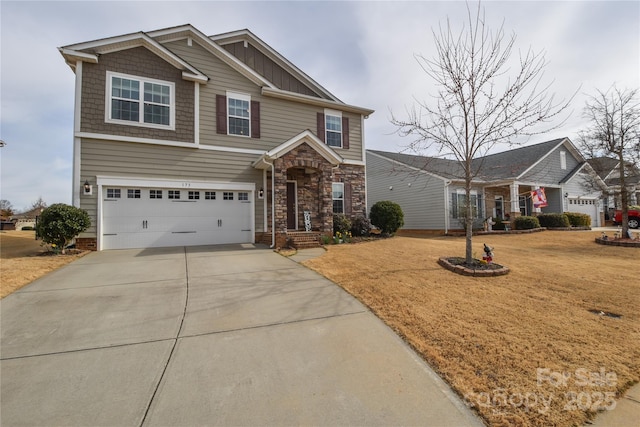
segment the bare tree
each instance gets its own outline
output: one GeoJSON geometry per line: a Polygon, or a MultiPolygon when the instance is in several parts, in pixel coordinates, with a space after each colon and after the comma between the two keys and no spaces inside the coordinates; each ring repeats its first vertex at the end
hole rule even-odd
{"type": "Polygon", "coordinates": [[[619,89],[614,85],[605,92],[598,90],[596,95],[589,98],[584,109],[584,116],[590,123],[589,127],[581,132],[579,136],[579,142],[588,157],[596,159],[602,157],[609,158],[613,157],[617,160],[619,191],[622,214],[622,232],[624,237],[628,234],[628,228],[629,184],[637,183],[637,171],[640,166],[640,102],[638,98],[638,89],[619,89]],[[632,183],[631,177],[636,178],[632,183]]]}
{"type": "Polygon", "coordinates": [[[0,201],[0,216],[4,218],[8,218],[12,216],[14,214],[14,210],[12,205],[10,201],[3,199],[1,200],[0,201]]]}
{"type": "Polygon", "coordinates": [[[557,128],[561,123],[554,126],[545,125],[567,108],[571,100],[555,102],[553,95],[549,93],[550,85],[542,82],[547,63],[543,52],[535,52],[531,49],[520,55],[516,68],[509,61],[512,54],[516,38],[515,34],[506,37],[503,24],[494,32],[486,24],[484,12],[479,3],[474,11],[467,3],[467,22],[459,33],[455,33],[448,18],[445,26],[440,25],[438,32],[432,30],[437,54],[432,60],[417,54],[417,60],[427,75],[436,82],[438,91],[433,102],[415,100],[416,104],[408,112],[408,119],[401,120],[392,115],[391,122],[397,126],[399,135],[416,137],[407,148],[419,153],[435,149],[439,155],[454,157],[463,167],[466,199],[466,264],[472,264],[472,240],[473,210],[470,202],[472,182],[480,170],[481,163],[473,162],[474,158],[483,156],[497,144],[514,144],[515,137],[537,134],[557,128]],[[513,70],[513,76],[506,75],[513,70]]]}
{"type": "Polygon", "coordinates": [[[31,208],[30,206],[29,211],[40,211],[46,208],[47,204],[43,199],[41,195],[36,201],[32,203],[31,208]]]}

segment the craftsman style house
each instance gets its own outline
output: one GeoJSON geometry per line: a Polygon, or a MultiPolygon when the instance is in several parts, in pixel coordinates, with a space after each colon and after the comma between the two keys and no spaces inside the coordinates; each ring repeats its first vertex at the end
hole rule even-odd
{"type": "MultiPolygon", "coordinates": [[[[576,212],[590,214],[593,226],[604,225],[604,208],[600,189],[607,188],[569,139],[563,138],[519,148],[475,159],[474,168],[478,173],[472,183],[471,201],[475,218],[474,227],[481,227],[487,218],[502,220],[538,213],[576,212]],[[546,200],[546,207],[536,207],[531,193],[537,190],[543,190],[546,200]]],[[[366,150],[368,201],[370,206],[380,200],[392,200],[402,207],[405,217],[404,229],[449,231],[463,229],[462,216],[466,198],[464,187],[464,173],[458,161],[444,159],[378,151],[366,150]]]]}
{"type": "Polygon", "coordinates": [[[364,119],[374,111],[345,104],[248,30],[208,37],[189,24],[150,32],[139,32],[60,47],[59,51],[76,75],[73,181],[73,204],[89,211],[93,226],[76,240],[79,247],[97,250],[106,249],[264,242],[281,247],[295,231],[332,234],[332,214],[364,215],[366,211],[364,145],[364,119]]]}

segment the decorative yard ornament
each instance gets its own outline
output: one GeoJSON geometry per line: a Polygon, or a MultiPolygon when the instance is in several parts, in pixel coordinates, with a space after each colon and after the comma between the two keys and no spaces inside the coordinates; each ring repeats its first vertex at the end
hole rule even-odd
{"type": "Polygon", "coordinates": [[[493,248],[488,246],[485,242],[484,247],[485,256],[484,254],[483,256],[483,261],[488,262],[486,263],[491,264],[493,260],[493,248]]]}

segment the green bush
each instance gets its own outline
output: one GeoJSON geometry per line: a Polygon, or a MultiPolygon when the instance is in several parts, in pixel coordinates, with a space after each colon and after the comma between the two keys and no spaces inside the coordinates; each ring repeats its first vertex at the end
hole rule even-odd
{"type": "Polygon", "coordinates": [[[333,234],[340,232],[342,235],[351,230],[352,225],[350,219],[343,214],[333,214],[333,234]]]}
{"type": "Polygon", "coordinates": [[[31,231],[35,229],[33,226],[25,226],[20,229],[23,231],[31,231]]]}
{"type": "Polygon", "coordinates": [[[540,226],[544,227],[557,228],[567,228],[571,225],[567,216],[567,215],[560,213],[550,213],[548,214],[542,214],[537,216],[540,226]]]}
{"type": "Polygon", "coordinates": [[[367,218],[363,216],[357,216],[352,221],[351,230],[352,236],[362,237],[363,236],[365,237],[370,235],[371,227],[371,221],[367,218]]]}
{"type": "Polygon", "coordinates": [[[391,201],[379,201],[373,205],[369,216],[372,224],[381,230],[382,233],[386,235],[391,235],[404,225],[404,217],[402,209],[398,204],[391,201]]]}
{"type": "Polygon", "coordinates": [[[591,216],[587,214],[579,213],[568,212],[564,214],[567,216],[567,217],[571,226],[576,227],[591,227],[591,216]]]}
{"type": "Polygon", "coordinates": [[[540,228],[540,224],[538,218],[530,216],[522,216],[515,218],[515,230],[522,230],[540,228]]]}
{"type": "Polygon", "coordinates": [[[495,222],[496,223],[492,226],[492,230],[496,230],[500,231],[501,230],[505,230],[505,224],[503,224],[504,218],[493,218],[493,222],[495,222]]]}
{"type": "Polygon", "coordinates": [[[44,242],[53,246],[65,253],[65,249],[70,242],[74,238],[80,233],[88,229],[91,224],[89,216],[86,211],[66,204],[54,204],[45,209],[40,216],[36,227],[38,235],[44,242]]]}

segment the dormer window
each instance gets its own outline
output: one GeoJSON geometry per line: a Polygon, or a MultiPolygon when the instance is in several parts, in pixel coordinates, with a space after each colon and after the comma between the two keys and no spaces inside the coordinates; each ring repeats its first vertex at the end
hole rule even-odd
{"type": "Polygon", "coordinates": [[[175,105],[175,86],[172,82],[168,82],[122,74],[107,72],[107,91],[106,122],[166,129],[174,129],[175,105]]]}

